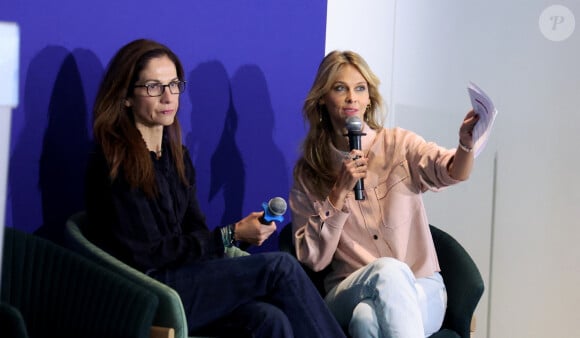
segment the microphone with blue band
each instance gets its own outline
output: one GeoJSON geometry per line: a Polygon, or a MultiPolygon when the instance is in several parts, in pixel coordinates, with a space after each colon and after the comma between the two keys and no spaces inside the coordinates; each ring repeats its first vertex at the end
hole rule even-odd
{"type": "Polygon", "coordinates": [[[267,202],[263,202],[262,206],[264,213],[259,219],[261,223],[267,225],[274,221],[279,223],[283,222],[284,218],[283,216],[287,209],[287,203],[283,198],[279,197],[274,197],[267,202]]]}

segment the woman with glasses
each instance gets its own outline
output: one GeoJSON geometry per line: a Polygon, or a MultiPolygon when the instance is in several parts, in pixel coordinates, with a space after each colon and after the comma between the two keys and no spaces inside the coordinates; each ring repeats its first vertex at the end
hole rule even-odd
{"type": "Polygon", "coordinates": [[[224,257],[224,252],[238,240],[260,246],[276,229],[275,224],[263,225],[258,221],[262,213],[256,211],[234,224],[209,230],[197,200],[195,171],[188,152],[182,145],[180,125],[176,117],[180,95],[185,89],[184,69],[177,56],[165,46],[154,41],[141,39],[133,41],[120,49],[109,64],[95,102],[93,127],[96,149],[91,155],[87,173],[86,204],[90,227],[86,236],[126,263],[173,288],[179,293],[186,312],[190,334],[203,334],[238,337],[342,337],[343,333],[304,271],[293,257],[281,253],[247,254],[232,258],[224,257]]]}

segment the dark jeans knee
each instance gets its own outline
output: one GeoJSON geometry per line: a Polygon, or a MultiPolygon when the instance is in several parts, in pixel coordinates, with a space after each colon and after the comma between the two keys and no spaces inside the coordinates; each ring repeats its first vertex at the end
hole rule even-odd
{"type": "Polygon", "coordinates": [[[293,275],[297,273],[302,273],[303,269],[298,262],[293,256],[288,253],[282,252],[271,252],[263,254],[268,257],[267,258],[270,263],[270,268],[274,271],[286,275],[293,275]]]}
{"type": "Polygon", "coordinates": [[[247,330],[256,338],[269,338],[273,337],[288,338],[294,337],[292,326],[286,314],[279,308],[271,304],[263,302],[253,302],[243,306],[236,310],[237,313],[244,313],[239,318],[244,319],[247,330]]]}

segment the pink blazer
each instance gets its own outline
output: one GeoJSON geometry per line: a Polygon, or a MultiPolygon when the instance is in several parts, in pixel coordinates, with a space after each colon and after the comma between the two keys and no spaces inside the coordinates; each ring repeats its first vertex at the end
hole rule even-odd
{"type": "MultiPolygon", "coordinates": [[[[368,159],[369,170],[364,181],[366,200],[356,201],[352,192],[348,194],[342,210],[336,209],[327,198],[321,200],[309,192],[301,177],[294,181],[289,200],[292,214],[293,238],[299,260],[315,271],[320,271],[331,263],[332,271],[325,280],[325,286],[328,291],[351,273],[380,257],[394,257],[406,263],[418,278],[428,276],[440,270],[421,194],[429,189],[434,191],[459,182],[448,175],[448,166],[456,152],[426,141],[415,133],[399,128],[374,131],[367,127],[367,137],[374,138],[368,149],[363,149],[368,159]]],[[[338,170],[344,155],[333,147],[334,170],[338,170]]]]}

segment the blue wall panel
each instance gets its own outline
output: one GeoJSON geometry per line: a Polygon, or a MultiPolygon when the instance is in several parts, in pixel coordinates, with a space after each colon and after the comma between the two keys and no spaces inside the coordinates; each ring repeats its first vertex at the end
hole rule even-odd
{"type": "MultiPolygon", "coordinates": [[[[16,21],[21,28],[20,105],[13,113],[6,221],[8,225],[59,240],[67,217],[83,207],[83,181],[85,161],[91,138],[91,109],[99,81],[108,62],[118,48],[131,40],[143,37],[155,39],[174,49],[184,63],[188,84],[187,93],[182,95],[179,115],[184,131],[184,142],[190,150],[198,171],[199,190],[198,195],[211,227],[238,220],[250,212],[259,209],[261,202],[275,196],[287,197],[292,178],[291,174],[301,140],[305,132],[301,114],[301,106],[324,50],[326,1],[179,0],[170,2],[150,1],[107,1],[91,2],[60,0],[48,2],[20,0],[0,2],[0,21],[16,21]]],[[[275,249],[277,236],[273,236],[261,250],[275,249]]]]}

